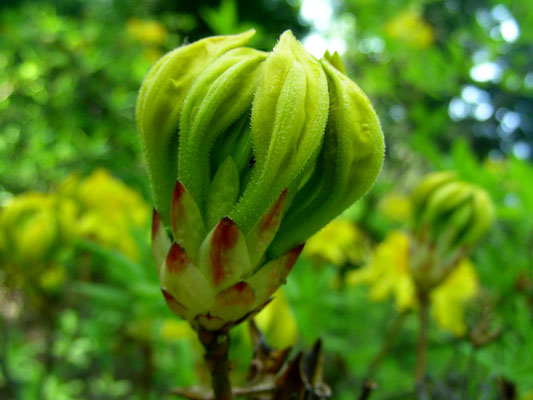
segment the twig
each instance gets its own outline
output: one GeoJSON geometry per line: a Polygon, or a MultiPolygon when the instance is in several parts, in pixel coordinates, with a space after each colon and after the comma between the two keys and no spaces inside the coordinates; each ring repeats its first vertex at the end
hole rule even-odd
{"type": "Polygon", "coordinates": [[[45,308],[42,312],[43,321],[45,326],[44,330],[45,344],[43,366],[43,371],[41,377],[39,378],[38,389],[39,396],[44,396],[44,392],[46,381],[53,371],[55,367],[55,358],[53,352],[53,347],[55,339],[55,316],[52,308],[45,308]]]}
{"type": "Polygon", "coordinates": [[[143,357],[143,366],[141,376],[141,383],[142,395],[144,399],[149,399],[151,390],[153,375],[154,366],[153,365],[153,354],[151,343],[145,341],[141,341],[140,344],[143,357]]]}
{"type": "Polygon", "coordinates": [[[419,331],[417,347],[417,355],[415,373],[415,385],[418,391],[423,390],[426,370],[427,344],[427,340],[429,323],[429,299],[426,293],[421,293],[419,296],[420,307],[419,314],[419,331]]]}
{"type": "Polygon", "coordinates": [[[378,352],[374,357],[371,362],[368,368],[366,376],[369,377],[374,375],[381,363],[389,351],[396,337],[401,330],[408,312],[402,312],[397,315],[392,324],[387,331],[386,335],[378,352]]]}
{"type": "Polygon", "coordinates": [[[373,391],[377,389],[378,387],[377,383],[369,379],[365,379],[362,386],[362,390],[358,400],[368,400],[370,397],[373,391]]]}
{"type": "Polygon", "coordinates": [[[0,336],[1,340],[0,349],[0,371],[1,371],[5,381],[5,387],[8,396],[10,396],[15,399],[19,399],[18,392],[18,384],[13,378],[11,374],[11,370],[9,364],[8,356],[9,342],[9,331],[8,322],[5,322],[0,316],[0,336]]]}
{"type": "MultiPolygon", "coordinates": [[[[232,389],[233,396],[243,396],[256,395],[269,394],[274,392],[277,388],[272,384],[266,384],[262,385],[258,385],[249,387],[237,387],[232,389]]],[[[213,400],[213,393],[206,393],[199,387],[192,387],[190,388],[181,388],[173,389],[170,393],[184,397],[190,400],[213,400]]]]}
{"type": "Polygon", "coordinates": [[[228,358],[228,354],[230,342],[229,334],[225,331],[210,332],[202,329],[198,331],[198,336],[205,349],[205,353],[204,357],[211,375],[211,383],[214,394],[214,400],[232,400],[233,398],[229,373],[230,371],[230,366],[228,358]]]}

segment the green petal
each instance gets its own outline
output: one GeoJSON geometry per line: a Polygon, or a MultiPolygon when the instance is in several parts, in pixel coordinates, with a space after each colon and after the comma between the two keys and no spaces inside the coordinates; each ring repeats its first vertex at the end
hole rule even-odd
{"type": "Polygon", "coordinates": [[[275,256],[283,253],[289,248],[303,242],[356,201],[370,189],[380,171],[383,160],[384,147],[383,136],[377,116],[369,100],[356,84],[336,69],[326,60],[321,60],[328,79],[330,98],[330,108],[324,143],[314,173],[296,196],[287,212],[277,235],[269,251],[275,256]]]}
{"type": "Polygon", "coordinates": [[[197,76],[218,57],[229,50],[246,44],[256,32],[251,30],[239,35],[211,37],[177,49],[164,56],[152,69],[146,77],[140,90],[137,103],[136,114],[137,125],[152,185],[156,207],[165,225],[168,226],[170,222],[170,205],[173,186],[177,176],[178,126],[179,117],[185,97],[197,76]]]}
{"type": "Polygon", "coordinates": [[[227,215],[238,199],[239,191],[239,173],[236,166],[231,157],[227,157],[216,173],[210,185],[207,198],[206,210],[207,230],[212,229],[219,220],[227,215]]]}
{"type": "Polygon", "coordinates": [[[266,54],[256,50],[245,48],[239,48],[231,51],[220,57],[208,68],[200,74],[190,91],[184,103],[180,121],[180,146],[178,166],[180,180],[187,186],[200,207],[204,207],[210,175],[210,155],[216,139],[220,135],[245,112],[250,109],[254,92],[257,86],[261,63],[266,59],[266,54]]]}
{"type": "Polygon", "coordinates": [[[344,65],[340,56],[338,52],[334,52],[332,55],[329,51],[326,51],[323,58],[330,62],[331,65],[335,67],[338,71],[345,75],[346,75],[346,71],[344,65]]]}
{"type": "Polygon", "coordinates": [[[231,215],[242,230],[247,233],[261,216],[279,196],[284,189],[290,187],[301,175],[307,165],[314,160],[322,142],[328,111],[328,102],[327,81],[323,70],[320,65],[293,36],[288,30],[281,37],[279,42],[264,65],[259,86],[253,101],[251,124],[255,161],[254,171],[240,201],[231,215]]]}

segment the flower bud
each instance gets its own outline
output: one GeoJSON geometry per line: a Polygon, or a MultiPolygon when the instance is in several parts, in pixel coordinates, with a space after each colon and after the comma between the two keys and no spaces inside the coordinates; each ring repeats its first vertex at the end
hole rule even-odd
{"type": "Polygon", "coordinates": [[[491,225],[494,217],[493,205],[486,191],[472,184],[458,180],[452,172],[440,172],[426,176],[415,189],[412,197],[414,220],[412,231],[414,239],[411,251],[411,269],[419,287],[429,290],[442,282],[462,257],[466,255],[491,225]]]}
{"type": "Polygon", "coordinates": [[[365,193],[377,177],[383,159],[383,138],[377,117],[365,95],[345,74],[338,54],[319,61],[306,52],[290,31],[284,33],[270,54],[242,46],[254,35],[252,31],[239,35],[208,38],[173,51],[161,59],[148,74],[140,91],[137,107],[137,121],[154,193],[155,205],[152,234],[152,247],[164,295],[170,308],[198,328],[213,330],[228,328],[261,309],[283,282],[298,257],[306,240],[365,193]]]}

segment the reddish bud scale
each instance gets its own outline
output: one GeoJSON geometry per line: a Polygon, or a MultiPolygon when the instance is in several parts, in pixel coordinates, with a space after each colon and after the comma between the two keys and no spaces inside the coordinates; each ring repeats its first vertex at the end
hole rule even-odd
{"type": "Polygon", "coordinates": [[[168,272],[176,274],[181,272],[188,266],[190,262],[183,248],[181,248],[178,244],[174,242],[171,247],[167,255],[166,264],[168,272]]]}
{"type": "Polygon", "coordinates": [[[212,237],[210,257],[211,265],[213,272],[213,280],[216,286],[218,285],[223,281],[226,276],[228,269],[232,267],[226,262],[228,261],[227,252],[234,248],[238,239],[238,228],[230,218],[224,217],[216,227],[212,237]]]}
{"type": "Polygon", "coordinates": [[[282,211],[284,207],[284,204],[287,193],[287,189],[284,189],[275,204],[271,211],[265,215],[261,223],[260,232],[268,232],[278,228],[281,217],[282,211]]]}
{"type": "Polygon", "coordinates": [[[162,227],[162,223],[160,218],[155,208],[153,210],[152,222],[151,233],[152,242],[154,240],[158,232],[161,228],[162,227]]]}
{"type": "Polygon", "coordinates": [[[242,281],[237,283],[233,286],[225,290],[217,295],[217,303],[221,305],[232,306],[239,305],[248,306],[252,304],[255,298],[253,291],[249,285],[246,282],[242,281]]]}
{"type": "Polygon", "coordinates": [[[295,264],[301,253],[304,247],[304,244],[301,244],[291,250],[288,255],[284,267],[283,273],[286,277],[290,272],[295,264]]]}
{"type": "Polygon", "coordinates": [[[176,181],[175,185],[172,199],[171,214],[171,220],[172,228],[173,232],[177,232],[177,223],[180,215],[183,215],[184,212],[183,207],[181,200],[185,191],[185,187],[183,185],[180,181],[176,181]]]}
{"type": "Polygon", "coordinates": [[[173,313],[174,313],[180,317],[183,318],[185,317],[186,309],[186,307],[181,303],[175,299],[172,295],[168,293],[165,289],[161,288],[162,293],[165,299],[167,305],[173,313]]]}

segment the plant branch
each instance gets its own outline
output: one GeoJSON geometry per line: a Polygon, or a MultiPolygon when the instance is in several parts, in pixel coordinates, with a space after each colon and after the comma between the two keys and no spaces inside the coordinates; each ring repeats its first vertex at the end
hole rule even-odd
{"type": "Polygon", "coordinates": [[[374,375],[383,360],[391,348],[395,338],[401,330],[408,312],[399,312],[393,322],[387,330],[386,335],[378,352],[374,357],[371,362],[368,368],[366,376],[370,376],[374,375]]]}
{"type": "MultiPolygon", "coordinates": [[[[236,387],[231,390],[234,396],[266,395],[273,393],[277,389],[273,383],[267,384],[257,385],[249,387],[236,387]]],[[[172,393],[191,400],[212,400],[213,398],[212,393],[205,393],[202,388],[196,387],[190,388],[180,388],[174,389],[170,392],[172,393]]]]}
{"type": "Polygon", "coordinates": [[[417,389],[421,390],[423,387],[426,371],[427,346],[427,342],[429,323],[429,299],[427,293],[420,293],[418,297],[420,302],[419,319],[419,330],[417,348],[417,355],[415,373],[415,384],[417,389]]]}
{"type": "Polygon", "coordinates": [[[198,336],[205,349],[205,353],[204,358],[208,367],[211,377],[211,383],[214,393],[214,400],[232,400],[233,398],[229,373],[230,371],[230,366],[228,358],[228,354],[230,343],[229,332],[223,331],[210,332],[202,329],[198,331],[198,336]]]}
{"type": "Polygon", "coordinates": [[[8,322],[5,322],[0,315],[0,371],[4,377],[5,383],[5,389],[7,392],[8,397],[10,396],[15,399],[19,399],[18,392],[18,386],[16,381],[12,377],[8,358],[9,344],[9,331],[8,322]]]}
{"type": "Polygon", "coordinates": [[[373,392],[377,389],[378,386],[377,383],[371,380],[367,379],[365,379],[363,383],[361,392],[359,397],[358,400],[368,400],[373,392]]]}

